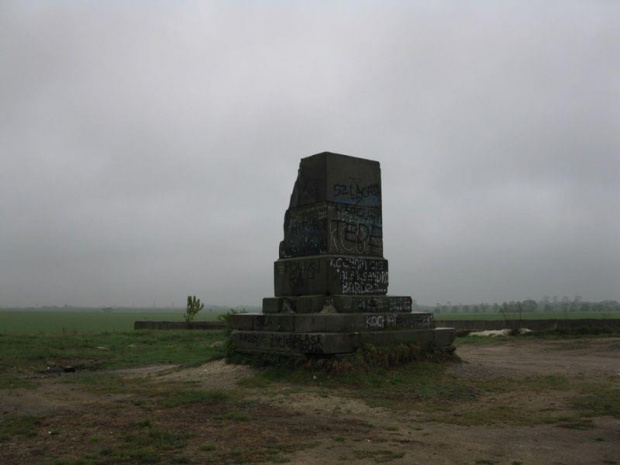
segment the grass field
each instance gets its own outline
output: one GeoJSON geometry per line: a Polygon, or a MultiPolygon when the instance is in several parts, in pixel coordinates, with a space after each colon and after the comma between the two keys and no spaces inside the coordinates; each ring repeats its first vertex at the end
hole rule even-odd
{"type": "MultiPolygon", "coordinates": [[[[0,310],[0,334],[15,333],[23,333],[104,332],[118,332],[131,331],[135,320],[160,321],[183,321],[183,311],[171,312],[112,312],[108,313],[92,311],[85,312],[57,311],[34,311],[0,310]]],[[[522,319],[575,319],[592,318],[603,319],[620,318],[620,313],[540,313],[523,314],[522,319]]],[[[436,314],[435,319],[440,320],[504,320],[504,314],[483,314],[479,313],[469,314],[456,313],[458,314],[436,314]]],[[[201,312],[195,321],[202,321],[215,320],[221,314],[214,312],[201,312]]],[[[512,321],[518,319],[518,315],[508,313],[507,317],[512,321]]]]}
{"type": "MultiPolygon", "coordinates": [[[[51,333],[74,332],[121,332],[133,330],[133,325],[135,320],[160,321],[183,321],[183,312],[126,312],[111,313],[97,312],[27,311],[4,311],[0,312],[0,334],[15,333],[51,333]]],[[[218,313],[200,313],[194,321],[205,321],[217,319],[218,313]]]]}
{"type": "MultiPolygon", "coordinates": [[[[620,312],[571,312],[567,313],[553,312],[535,312],[533,313],[523,313],[520,318],[524,320],[530,319],[533,320],[556,319],[616,319],[620,318],[620,312]]],[[[505,315],[501,313],[435,313],[435,320],[503,320],[505,315]]],[[[515,313],[507,313],[506,318],[512,321],[519,319],[519,315],[515,313]]]]}
{"type": "Polygon", "coordinates": [[[121,331],[104,333],[0,334],[0,463],[8,465],[39,464],[45,465],[192,464],[232,465],[242,463],[320,463],[328,465],[347,463],[461,463],[468,464],[619,463],[620,389],[618,371],[617,338],[578,339],[547,337],[486,338],[487,344],[474,343],[474,337],[457,339],[458,353],[464,362],[437,363],[428,359],[391,368],[359,366],[351,370],[322,370],[318,364],[296,368],[283,364],[261,370],[223,363],[225,331],[121,331]]]}
{"type": "Polygon", "coordinates": [[[0,334],[0,389],[5,388],[14,380],[14,374],[29,371],[36,373],[72,365],[80,370],[90,372],[96,370],[137,366],[153,364],[179,364],[190,366],[221,356],[220,350],[214,347],[214,343],[221,343],[225,337],[223,331],[132,331],[127,332],[80,334],[73,333],[39,334],[0,334]],[[50,360],[55,360],[50,367],[50,360]]]}

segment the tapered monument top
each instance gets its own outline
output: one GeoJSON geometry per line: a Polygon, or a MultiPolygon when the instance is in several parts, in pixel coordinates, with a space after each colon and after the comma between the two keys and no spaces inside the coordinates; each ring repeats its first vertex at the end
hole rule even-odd
{"type": "Polygon", "coordinates": [[[371,160],[328,152],[324,152],[301,159],[298,175],[291,197],[289,208],[293,208],[325,201],[341,204],[365,207],[376,207],[381,208],[381,175],[379,162],[371,160]]]}

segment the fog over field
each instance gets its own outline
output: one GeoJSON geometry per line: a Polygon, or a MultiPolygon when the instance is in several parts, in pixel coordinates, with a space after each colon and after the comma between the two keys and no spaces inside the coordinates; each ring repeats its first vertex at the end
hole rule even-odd
{"type": "Polygon", "coordinates": [[[284,216],[300,159],[324,150],[378,160],[382,165],[384,252],[390,266],[390,295],[412,295],[419,303],[500,301],[563,295],[595,300],[620,298],[620,1],[489,2],[313,1],[53,2],[0,0],[0,306],[75,305],[181,305],[190,293],[211,304],[260,305],[260,298],[273,295],[273,261],[277,260],[284,216]]]}

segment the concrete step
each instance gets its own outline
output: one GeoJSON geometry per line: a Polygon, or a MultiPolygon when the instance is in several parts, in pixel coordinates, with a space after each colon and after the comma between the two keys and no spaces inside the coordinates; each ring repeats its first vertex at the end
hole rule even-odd
{"type": "Polygon", "coordinates": [[[412,309],[412,298],[408,296],[362,295],[329,295],[322,294],[318,295],[286,296],[263,298],[263,313],[269,314],[278,313],[318,313],[322,312],[345,313],[410,313],[412,309]]]}
{"type": "Polygon", "coordinates": [[[331,355],[352,353],[365,344],[384,345],[399,343],[417,344],[423,349],[434,347],[446,350],[450,348],[455,336],[455,331],[451,328],[358,332],[336,333],[309,332],[303,333],[276,331],[246,331],[236,330],[232,332],[231,338],[236,351],[243,352],[254,352],[277,353],[291,355],[331,355]]]}
{"type": "Polygon", "coordinates": [[[342,332],[391,331],[401,329],[431,329],[435,327],[433,313],[358,313],[356,314],[243,314],[231,315],[228,320],[229,326],[233,329],[252,331],[281,331],[299,333],[323,332],[327,333],[342,332]]]}

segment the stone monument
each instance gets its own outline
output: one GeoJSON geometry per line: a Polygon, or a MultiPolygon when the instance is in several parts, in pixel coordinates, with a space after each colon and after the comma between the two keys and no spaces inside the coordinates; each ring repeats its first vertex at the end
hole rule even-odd
{"type": "Polygon", "coordinates": [[[408,343],[454,351],[452,344],[455,336],[454,328],[436,328],[432,313],[412,312],[412,298],[407,296],[388,296],[388,262],[383,255],[381,176],[379,162],[327,152],[302,159],[284,222],[284,239],[279,246],[279,257],[274,266],[275,296],[263,300],[262,314],[231,315],[232,343],[236,351],[278,353],[294,355],[331,355],[351,353],[366,343],[381,345],[393,343],[408,343]]]}

